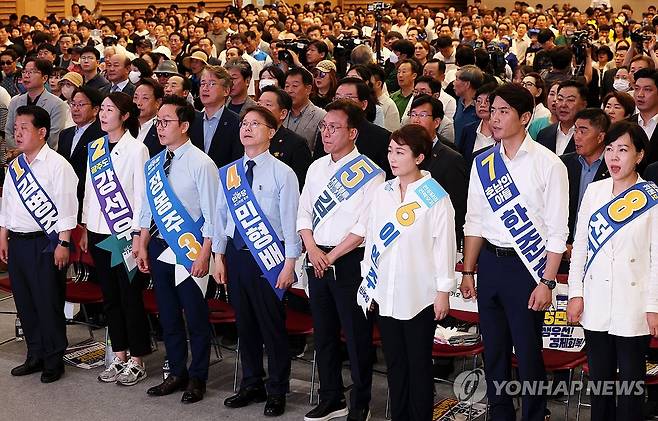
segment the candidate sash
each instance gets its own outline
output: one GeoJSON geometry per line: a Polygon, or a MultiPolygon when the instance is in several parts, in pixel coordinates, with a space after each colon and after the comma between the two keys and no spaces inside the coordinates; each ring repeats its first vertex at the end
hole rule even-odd
{"type": "Polygon", "coordinates": [[[326,186],[315,201],[313,208],[313,229],[315,230],[327,220],[328,220],[330,215],[334,213],[342,203],[346,202],[353,194],[383,171],[367,157],[364,155],[359,155],[341,167],[330,179],[326,186]]]}
{"type": "Polygon", "coordinates": [[[98,243],[99,247],[111,252],[110,266],[113,267],[123,262],[131,280],[136,272],[135,262],[132,252],[132,235],[133,213],[128,199],[114,170],[109,147],[109,139],[107,135],[96,140],[89,145],[88,152],[88,168],[91,180],[100,206],[101,212],[110,230],[111,234],[109,238],[98,243]]]}
{"type": "Polygon", "coordinates": [[[145,163],[145,167],[147,199],[150,207],[153,219],[161,235],[176,257],[176,263],[182,265],[189,272],[200,253],[204,239],[201,233],[201,228],[204,222],[203,216],[195,222],[191,216],[172,189],[164,170],[165,155],[167,150],[165,149],[145,163]]]}
{"type": "Polygon", "coordinates": [[[58,233],[56,230],[56,224],[58,220],[58,212],[55,204],[48,195],[32,172],[30,167],[25,159],[24,154],[20,154],[9,166],[9,173],[23,205],[28,212],[39,226],[50,239],[50,244],[43,252],[52,252],[58,241],[58,233]]]}
{"type": "Polygon", "coordinates": [[[658,188],[655,183],[646,181],[637,183],[618,195],[594,213],[590,219],[588,229],[588,256],[585,268],[586,273],[598,253],[606,242],[610,240],[614,235],[627,224],[631,222],[649,210],[658,203],[658,188]]]}
{"type": "MultiPolygon", "coordinates": [[[[365,256],[369,268],[359,287],[357,294],[357,302],[367,314],[377,287],[379,265],[379,261],[382,255],[391,248],[391,244],[400,236],[407,232],[412,225],[422,219],[426,212],[448,194],[437,181],[430,177],[413,190],[407,192],[407,200],[390,215],[374,239],[369,256],[365,256]]],[[[384,189],[391,189],[391,183],[396,180],[389,180],[384,189]]]]}
{"type": "Polygon", "coordinates": [[[279,299],[283,298],[285,290],[276,288],[277,281],[285,261],[283,246],[255,197],[254,192],[247,182],[242,157],[238,160],[219,169],[219,173],[228,208],[238,231],[268,282],[279,299]]]}
{"type": "Polygon", "coordinates": [[[477,156],[475,160],[478,174],[488,202],[493,212],[500,220],[512,239],[513,247],[536,282],[542,278],[546,264],[546,245],[545,236],[539,230],[539,226],[528,212],[528,208],[504,162],[500,152],[501,148],[500,143],[493,148],[477,156]]]}

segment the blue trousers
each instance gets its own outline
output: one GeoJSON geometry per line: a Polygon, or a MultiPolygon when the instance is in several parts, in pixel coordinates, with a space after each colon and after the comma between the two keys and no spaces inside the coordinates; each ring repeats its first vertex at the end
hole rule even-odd
{"type": "MultiPolygon", "coordinates": [[[[502,391],[498,396],[493,381],[511,381],[511,360],[513,347],[519,363],[519,381],[545,381],[545,371],[542,356],[542,327],[544,312],[529,310],[528,303],[531,293],[537,285],[519,257],[497,257],[483,246],[478,263],[478,281],[477,298],[484,349],[484,364],[487,383],[487,394],[490,407],[490,419],[496,421],[512,421],[516,419],[512,398],[502,391]]],[[[546,401],[545,396],[522,396],[522,421],[544,421],[546,401]]]]}
{"type": "Polygon", "coordinates": [[[148,246],[151,270],[165,345],[171,374],[177,376],[194,378],[205,382],[207,380],[210,354],[210,342],[211,336],[208,306],[203,293],[193,279],[189,277],[179,285],[175,287],[175,266],[157,260],[158,256],[168,247],[164,240],[156,238],[152,238],[148,246]],[[188,370],[187,366],[188,348],[187,342],[188,332],[192,359],[188,370]],[[185,313],[185,322],[183,317],[185,313]]]}

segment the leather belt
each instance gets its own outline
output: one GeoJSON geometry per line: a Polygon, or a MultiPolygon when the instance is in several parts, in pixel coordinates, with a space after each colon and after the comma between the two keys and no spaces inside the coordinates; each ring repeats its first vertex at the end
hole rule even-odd
{"type": "Polygon", "coordinates": [[[485,248],[497,256],[495,257],[517,257],[518,255],[514,248],[500,247],[493,244],[486,240],[485,241],[485,248]]]}
{"type": "Polygon", "coordinates": [[[9,237],[11,238],[30,239],[34,239],[39,238],[45,236],[45,234],[43,231],[29,232],[18,232],[10,231],[9,233],[9,237]]]}
{"type": "Polygon", "coordinates": [[[328,253],[336,247],[323,246],[319,245],[317,247],[321,250],[326,253],[328,253]]]}

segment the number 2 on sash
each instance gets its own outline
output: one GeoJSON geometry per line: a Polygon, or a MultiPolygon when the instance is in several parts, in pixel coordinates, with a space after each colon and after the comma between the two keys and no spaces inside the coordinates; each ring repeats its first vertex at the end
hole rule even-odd
{"type": "Polygon", "coordinates": [[[239,187],[241,183],[241,179],[239,175],[238,174],[236,164],[233,164],[227,171],[227,179],[226,181],[228,190],[233,189],[239,187]]]}
{"type": "Polygon", "coordinates": [[[483,166],[488,165],[489,176],[491,181],[495,180],[496,174],[495,176],[494,161],[494,152],[489,155],[485,158],[483,160],[481,164],[483,166]]]}
{"type": "Polygon", "coordinates": [[[608,209],[609,215],[615,222],[621,222],[630,217],[633,213],[641,209],[647,204],[647,197],[638,190],[632,190],[622,197],[613,202],[608,209]]]}
{"type": "Polygon", "coordinates": [[[19,179],[24,175],[25,171],[20,165],[19,163],[19,159],[17,158],[13,161],[12,168],[14,172],[16,175],[16,179],[19,179]]]}
{"type": "Polygon", "coordinates": [[[103,155],[105,154],[104,142],[104,138],[99,138],[92,143],[91,146],[94,150],[94,152],[92,156],[92,161],[95,161],[103,155]]]}
{"type": "Polygon", "coordinates": [[[352,188],[362,181],[365,175],[364,172],[371,173],[373,170],[371,166],[362,159],[350,166],[349,170],[353,173],[352,175],[347,172],[341,173],[341,182],[348,188],[352,188]]]}

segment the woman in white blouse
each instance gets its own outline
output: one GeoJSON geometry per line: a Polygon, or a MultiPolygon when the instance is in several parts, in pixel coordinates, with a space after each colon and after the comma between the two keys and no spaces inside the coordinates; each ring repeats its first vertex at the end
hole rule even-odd
{"type": "MultiPolygon", "coordinates": [[[[449,292],[455,288],[455,267],[456,245],[454,226],[454,210],[449,197],[445,195],[410,225],[381,253],[378,262],[377,286],[372,296],[379,309],[379,324],[387,367],[393,420],[431,420],[433,398],[432,361],[432,350],[436,320],[443,319],[449,312],[449,292]]],[[[383,226],[395,216],[400,205],[408,203],[410,193],[431,178],[430,172],[420,170],[430,159],[432,140],[422,126],[411,123],[392,133],[388,153],[388,158],[395,178],[379,186],[375,192],[370,210],[366,240],[365,256],[371,256],[373,246],[381,234],[383,226]]],[[[366,258],[362,264],[363,271],[368,271],[370,259],[366,258]]]]}
{"type": "MultiPolygon", "coordinates": [[[[620,195],[607,213],[618,221],[629,218],[643,200],[620,194],[638,183],[643,182],[636,169],[646,153],[648,140],[642,128],[634,123],[623,121],[612,125],[605,138],[605,162],[610,171],[611,178],[590,184],[585,192],[578,215],[576,234],[572,253],[569,277],[569,301],[567,311],[569,322],[580,322],[585,330],[590,377],[591,381],[645,381],[645,356],[648,350],[650,335],[658,336],[658,205],[651,208],[621,227],[617,233],[610,233],[607,224],[591,223],[602,219],[592,215],[620,195]],[[591,249],[603,243],[594,257],[591,249]],[[588,246],[588,235],[594,242],[592,247],[588,246]],[[610,235],[604,244],[602,238],[610,235]]],[[[592,420],[618,420],[631,421],[643,419],[644,389],[642,385],[638,393],[620,394],[615,405],[615,396],[591,395],[592,420]]]]}
{"type": "MultiPolygon", "coordinates": [[[[97,377],[101,382],[114,383],[128,386],[133,385],[145,378],[146,373],[142,358],[151,352],[148,320],[144,308],[142,294],[145,278],[138,273],[130,281],[124,262],[116,266],[111,266],[111,253],[97,244],[108,238],[111,233],[104,216],[89,171],[87,171],[83,203],[82,222],[85,229],[80,245],[83,252],[89,250],[94,260],[99,282],[103,293],[104,305],[112,347],[116,356],[113,363],[97,377]]],[[[129,95],[119,92],[108,94],[101,105],[99,116],[101,127],[107,134],[107,142],[113,167],[115,180],[119,182],[133,213],[131,232],[139,231],[139,217],[145,185],[144,165],[149,156],[147,147],[135,139],[139,129],[138,115],[139,111],[129,95]]],[[[139,236],[132,236],[133,250],[138,250],[139,236]]]]}

